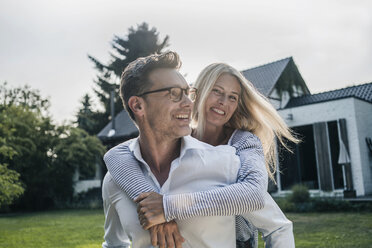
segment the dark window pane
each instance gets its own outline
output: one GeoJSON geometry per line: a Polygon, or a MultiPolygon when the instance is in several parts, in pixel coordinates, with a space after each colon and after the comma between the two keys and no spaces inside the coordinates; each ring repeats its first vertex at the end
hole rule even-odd
{"type": "Polygon", "coordinates": [[[342,165],[338,164],[339,148],[340,146],[339,141],[338,128],[337,121],[332,121],[327,123],[328,127],[329,138],[331,153],[332,170],[333,172],[334,188],[337,189],[342,189],[343,187],[343,182],[342,165]]]}
{"type": "Polygon", "coordinates": [[[282,172],[281,177],[281,186],[283,190],[287,190],[291,188],[294,184],[300,183],[306,185],[310,189],[319,189],[316,163],[313,128],[312,125],[306,125],[292,128],[299,136],[302,141],[298,145],[290,144],[292,149],[293,153],[286,152],[282,147],[280,149],[281,153],[279,157],[280,168],[282,172]]]}

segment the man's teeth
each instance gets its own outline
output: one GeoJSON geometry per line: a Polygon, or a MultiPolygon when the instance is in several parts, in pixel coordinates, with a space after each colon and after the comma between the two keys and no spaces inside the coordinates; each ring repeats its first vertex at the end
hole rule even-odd
{"type": "Polygon", "coordinates": [[[226,114],[225,113],[224,111],[214,108],[212,108],[212,110],[222,115],[226,114]]]}
{"type": "Polygon", "coordinates": [[[176,118],[179,119],[189,119],[189,115],[176,115],[176,118]]]}

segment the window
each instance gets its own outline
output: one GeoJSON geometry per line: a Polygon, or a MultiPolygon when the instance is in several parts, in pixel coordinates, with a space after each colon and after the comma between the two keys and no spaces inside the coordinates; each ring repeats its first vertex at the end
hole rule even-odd
{"type": "Polygon", "coordinates": [[[280,147],[279,161],[281,174],[280,180],[281,182],[281,190],[289,190],[294,184],[298,184],[300,183],[306,185],[310,189],[319,189],[316,160],[313,129],[313,125],[307,125],[292,128],[294,132],[298,134],[298,137],[302,140],[298,145],[290,143],[289,145],[293,152],[292,153],[285,151],[283,147],[280,147]]]}

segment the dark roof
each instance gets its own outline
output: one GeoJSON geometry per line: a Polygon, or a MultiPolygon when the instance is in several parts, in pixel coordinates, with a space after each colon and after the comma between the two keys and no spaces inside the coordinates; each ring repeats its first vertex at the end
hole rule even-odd
{"type": "Polygon", "coordinates": [[[285,108],[289,108],[301,106],[311,104],[323,102],[340,99],[352,97],[365,101],[372,103],[372,83],[368,83],[366,84],[358,85],[344,88],[316,94],[310,95],[306,95],[299,97],[291,99],[288,103],[285,108]]]}
{"type": "Polygon", "coordinates": [[[242,71],[242,73],[256,88],[259,92],[268,97],[278,80],[284,70],[288,64],[292,57],[287,58],[283,59],[263,65],[253,68],[242,71]]]}
{"type": "Polygon", "coordinates": [[[122,110],[120,113],[115,116],[115,134],[110,136],[109,137],[109,133],[112,128],[112,122],[110,121],[97,135],[101,140],[110,139],[117,140],[115,139],[129,138],[133,136],[137,136],[138,134],[138,130],[129,116],[126,110],[122,110]]]}

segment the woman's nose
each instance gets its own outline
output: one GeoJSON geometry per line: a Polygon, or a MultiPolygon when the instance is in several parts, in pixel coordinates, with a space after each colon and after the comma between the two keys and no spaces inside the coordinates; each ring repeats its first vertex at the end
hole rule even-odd
{"type": "Polygon", "coordinates": [[[221,94],[223,95],[219,96],[218,101],[218,103],[222,105],[225,104],[226,99],[226,95],[225,94],[221,94]]]}

